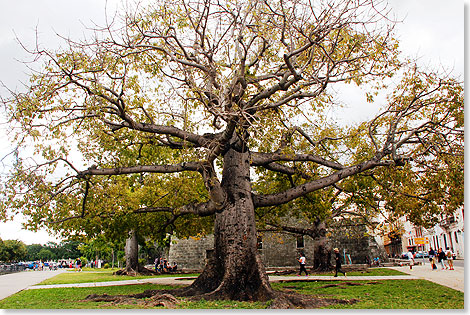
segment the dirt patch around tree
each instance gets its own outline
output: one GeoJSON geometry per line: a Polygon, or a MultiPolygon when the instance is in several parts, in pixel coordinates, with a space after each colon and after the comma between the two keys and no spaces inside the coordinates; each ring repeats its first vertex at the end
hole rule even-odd
{"type": "Polygon", "coordinates": [[[354,282],[346,281],[348,282],[343,282],[339,283],[329,284],[319,287],[319,289],[333,287],[338,287],[355,286],[372,285],[377,284],[381,284],[381,282],[375,281],[373,281],[365,283],[354,282]]]}
{"type": "MultiPolygon", "coordinates": [[[[181,301],[178,297],[179,290],[147,290],[141,293],[130,295],[106,295],[108,294],[99,295],[93,294],[88,296],[82,301],[107,302],[105,305],[119,306],[120,305],[141,305],[144,307],[162,307],[170,309],[176,308],[181,301]]],[[[274,309],[314,309],[336,304],[353,304],[360,301],[356,299],[344,300],[346,299],[320,298],[309,295],[301,294],[290,291],[287,292],[275,291],[275,297],[267,308],[274,309]]],[[[196,301],[204,299],[204,295],[196,295],[185,298],[191,301],[196,301]]]]}

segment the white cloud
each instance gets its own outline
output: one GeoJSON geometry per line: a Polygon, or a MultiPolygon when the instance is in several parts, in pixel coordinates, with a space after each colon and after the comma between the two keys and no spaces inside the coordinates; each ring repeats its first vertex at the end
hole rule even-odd
{"type": "Polygon", "coordinates": [[[403,19],[403,23],[397,24],[397,30],[403,52],[408,55],[421,57],[421,62],[425,65],[439,66],[441,64],[450,69],[454,69],[454,73],[463,77],[464,69],[464,2],[456,0],[451,1],[431,0],[421,1],[413,0],[406,1],[400,0],[389,0],[390,4],[399,19],[403,19]]]}
{"type": "Polygon", "coordinates": [[[29,231],[22,228],[21,222],[19,219],[14,221],[10,221],[6,223],[0,223],[0,238],[3,240],[19,240],[23,242],[28,245],[35,244],[45,244],[50,241],[58,243],[60,242],[60,239],[48,234],[49,233],[43,230],[36,232],[29,231]]]}
{"type": "MultiPolygon", "coordinates": [[[[400,42],[399,48],[404,57],[417,58],[420,66],[441,71],[449,71],[460,80],[464,80],[464,7],[462,1],[420,0],[388,0],[392,17],[399,21],[395,29],[396,35],[400,42]]],[[[362,90],[354,85],[341,89],[339,99],[346,107],[333,110],[332,114],[339,124],[345,124],[361,122],[374,117],[384,104],[385,98],[383,94],[375,103],[367,103],[362,90]]]]}

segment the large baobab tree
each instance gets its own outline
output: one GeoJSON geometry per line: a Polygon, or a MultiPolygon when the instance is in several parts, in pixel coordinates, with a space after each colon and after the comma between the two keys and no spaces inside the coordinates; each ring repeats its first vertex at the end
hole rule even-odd
{"type": "Polygon", "coordinates": [[[425,155],[432,159],[431,147],[444,149],[459,138],[463,129],[458,120],[463,108],[462,86],[450,78],[423,72],[407,63],[399,63],[397,47],[384,3],[371,0],[312,1],[296,0],[222,0],[172,0],[155,2],[144,10],[137,9],[97,32],[96,37],[82,42],[67,40],[68,48],[55,52],[39,47],[32,52],[44,65],[41,71],[32,74],[28,92],[14,94],[5,102],[19,149],[15,172],[5,187],[5,205],[32,218],[31,224],[42,225],[72,219],[91,219],[86,206],[96,178],[131,177],[142,173],[141,184],[155,176],[178,179],[182,172],[204,184],[204,191],[199,185],[183,184],[178,187],[179,198],[143,198],[129,211],[166,214],[163,224],[173,224],[185,216],[214,216],[214,256],[185,294],[202,294],[206,298],[225,298],[241,300],[266,300],[275,296],[257,250],[255,210],[285,204],[312,192],[331,186],[353,175],[378,168],[411,163],[410,157],[425,155]],[[383,82],[395,75],[396,82],[381,114],[366,124],[342,129],[328,122],[325,113],[334,101],[328,87],[343,84],[368,84],[383,93],[383,82]],[[302,181],[275,191],[253,191],[253,182],[258,177],[251,170],[302,177],[302,181]],[[34,164],[19,148],[31,144],[32,139],[38,154],[34,164]],[[86,165],[81,166],[72,150],[78,150],[86,165]],[[185,193],[200,196],[185,199],[185,193]]]}

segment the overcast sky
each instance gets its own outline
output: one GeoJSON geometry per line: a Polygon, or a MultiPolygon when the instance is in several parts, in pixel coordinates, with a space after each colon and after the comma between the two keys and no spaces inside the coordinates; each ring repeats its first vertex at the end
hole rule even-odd
{"type": "MultiPolygon", "coordinates": [[[[120,4],[119,0],[0,0],[0,80],[9,87],[13,89],[18,86],[20,81],[26,81],[27,68],[16,60],[28,59],[15,38],[18,38],[27,45],[34,45],[37,29],[40,43],[46,47],[57,47],[61,41],[57,39],[56,33],[73,38],[81,38],[86,30],[84,26],[92,26],[92,21],[102,26],[105,21],[105,6],[111,15],[120,4]]],[[[452,69],[454,74],[464,80],[464,8],[470,0],[389,0],[391,7],[399,19],[405,20],[397,26],[397,33],[400,40],[401,49],[405,55],[419,58],[419,62],[425,66],[443,66],[447,69],[452,69]]],[[[0,223],[0,239],[19,239],[27,244],[38,243],[43,243],[54,239],[49,237],[46,232],[33,233],[21,229],[21,224],[17,221],[8,223],[0,223]]],[[[9,151],[4,132],[0,129],[0,153],[9,151]]],[[[355,113],[357,119],[365,119],[374,114],[367,108],[355,113]]],[[[346,108],[344,117],[349,116],[346,108]]]]}

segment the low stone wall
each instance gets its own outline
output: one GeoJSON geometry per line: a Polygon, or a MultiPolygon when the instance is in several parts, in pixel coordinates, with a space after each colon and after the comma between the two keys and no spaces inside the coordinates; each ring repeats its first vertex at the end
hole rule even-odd
{"type": "Polygon", "coordinates": [[[187,239],[172,239],[172,243],[170,247],[168,259],[172,265],[175,261],[178,265],[178,269],[187,270],[202,270],[206,263],[207,258],[214,246],[214,238],[212,234],[207,236],[198,238],[190,237],[187,239]]]}
{"type": "Polygon", "coordinates": [[[311,237],[304,237],[303,246],[297,248],[297,238],[289,234],[269,233],[263,233],[262,238],[262,247],[258,250],[261,256],[263,263],[266,268],[275,267],[285,267],[289,266],[294,267],[298,267],[298,259],[301,252],[304,253],[307,260],[307,266],[312,265],[313,263],[314,249],[314,243],[311,237]]]}
{"type": "MultiPolygon", "coordinates": [[[[262,261],[267,268],[279,266],[284,267],[288,266],[297,267],[300,252],[303,252],[307,258],[307,265],[313,264],[314,245],[313,240],[309,237],[304,237],[304,243],[302,247],[297,247],[297,239],[291,235],[270,233],[263,233],[262,238],[262,244],[258,250],[261,256],[262,261]]],[[[214,244],[214,235],[209,235],[201,238],[190,237],[187,239],[179,239],[173,238],[169,251],[168,260],[172,263],[176,262],[179,268],[186,270],[199,270],[204,267],[208,257],[212,252],[214,244]]]]}
{"type": "Polygon", "coordinates": [[[15,264],[0,264],[0,275],[5,274],[20,272],[25,270],[27,266],[15,264]]]}
{"type": "MultiPolygon", "coordinates": [[[[268,270],[272,267],[279,267],[283,268],[287,267],[298,268],[298,262],[299,254],[303,252],[307,260],[307,268],[312,268],[314,263],[314,241],[311,237],[305,236],[302,242],[297,242],[297,237],[289,234],[266,232],[258,233],[259,252],[264,265],[268,270]]],[[[340,228],[334,229],[334,233],[329,236],[329,244],[330,248],[339,247],[343,266],[349,266],[346,262],[352,262],[354,266],[365,265],[375,257],[379,257],[382,262],[388,261],[384,247],[378,244],[373,236],[368,235],[365,225],[357,225],[354,229],[340,228]]],[[[179,239],[173,238],[170,246],[168,258],[171,264],[177,263],[179,269],[188,270],[202,270],[206,263],[208,257],[213,253],[214,239],[214,235],[208,235],[204,237],[190,237],[187,239],[179,239]]],[[[334,255],[331,255],[331,259],[330,263],[334,265],[334,255]]]]}

